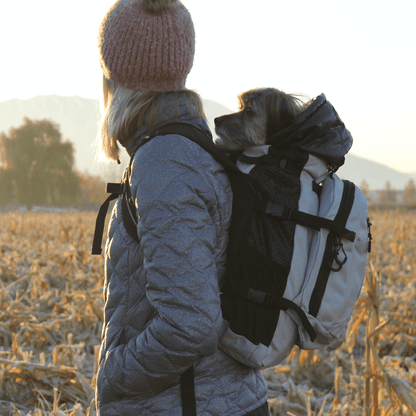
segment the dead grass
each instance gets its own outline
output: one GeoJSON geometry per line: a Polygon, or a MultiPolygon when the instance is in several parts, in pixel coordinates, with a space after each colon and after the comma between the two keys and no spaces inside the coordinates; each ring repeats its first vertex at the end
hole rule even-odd
{"type": "MultiPolygon", "coordinates": [[[[101,332],[103,303],[102,299],[103,271],[102,257],[90,255],[95,213],[21,213],[0,214],[0,415],[61,415],[82,416],[95,414],[94,394],[96,363],[101,332]]],[[[290,416],[295,415],[362,415],[369,416],[416,415],[416,214],[397,210],[372,213],[374,244],[367,270],[366,283],[355,309],[345,342],[319,351],[301,351],[295,348],[283,365],[264,371],[269,388],[270,406],[274,415],[290,416]]]]}

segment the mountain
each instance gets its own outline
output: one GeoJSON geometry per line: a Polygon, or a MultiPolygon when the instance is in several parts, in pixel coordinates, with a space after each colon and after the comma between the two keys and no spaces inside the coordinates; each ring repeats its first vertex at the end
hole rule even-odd
{"type": "MultiPolygon", "coordinates": [[[[78,96],[68,97],[53,95],[38,96],[28,100],[16,99],[0,102],[0,131],[7,135],[11,127],[17,127],[21,125],[25,116],[31,119],[42,119],[46,118],[55,122],[60,125],[63,139],[71,141],[74,145],[75,151],[75,168],[79,171],[101,176],[105,181],[118,181],[128,160],[127,154],[123,152],[121,165],[99,161],[97,157],[97,141],[100,118],[100,106],[98,100],[82,98],[78,96]]],[[[411,179],[416,179],[416,173],[403,173],[373,161],[348,153],[345,165],[340,168],[338,172],[339,176],[352,181],[359,185],[364,179],[369,185],[370,189],[382,189],[387,180],[391,182],[393,187],[397,189],[403,189],[406,183],[411,179]]],[[[215,117],[232,112],[229,108],[213,100],[203,99],[209,126],[213,130],[215,117]]]]}
{"type": "Polygon", "coordinates": [[[416,173],[413,178],[411,174],[401,172],[371,160],[349,153],[346,156],[344,165],[339,169],[337,173],[340,178],[349,180],[356,183],[358,186],[364,179],[369,185],[370,189],[374,190],[384,188],[386,181],[390,181],[394,189],[403,189],[408,181],[416,178],[416,173]]]}
{"type": "Polygon", "coordinates": [[[416,172],[409,172],[406,174],[410,175],[416,182],[416,172]]]}

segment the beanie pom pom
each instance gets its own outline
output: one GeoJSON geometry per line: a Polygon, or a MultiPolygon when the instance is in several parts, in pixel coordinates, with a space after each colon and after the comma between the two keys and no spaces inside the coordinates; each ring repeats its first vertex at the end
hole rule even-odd
{"type": "Polygon", "coordinates": [[[145,12],[152,14],[160,14],[166,11],[176,7],[179,6],[180,2],[179,0],[143,0],[143,8],[145,12]]]}

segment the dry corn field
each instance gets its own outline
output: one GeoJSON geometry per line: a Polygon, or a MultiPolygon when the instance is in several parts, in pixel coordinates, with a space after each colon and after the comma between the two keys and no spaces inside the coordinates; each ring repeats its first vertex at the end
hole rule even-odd
{"type": "MultiPolygon", "coordinates": [[[[0,415],[65,415],[78,416],[95,414],[94,392],[99,340],[101,333],[103,302],[102,292],[103,276],[103,257],[90,255],[95,213],[22,213],[0,214],[0,415]]],[[[416,212],[397,211],[372,212],[373,232],[373,250],[369,258],[364,288],[358,301],[344,342],[319,351],[301,351],[296,348],[282,365],[264,371],[269,388],[271,414],[284,416],[359,415],[369,416],[416,415],[416,212]]]]}

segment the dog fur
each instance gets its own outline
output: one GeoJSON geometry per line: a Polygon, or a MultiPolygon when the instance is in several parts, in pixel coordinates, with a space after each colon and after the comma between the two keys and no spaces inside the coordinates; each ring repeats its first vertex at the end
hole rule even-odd
{"type": "Polygon", "coordinates": [[[238,96],[240,109],[238,112],[215,118],[215,130],[218,136],[215,140],[215,144],[221,149],[227,152],[241,152],[250,147],[266,144],[268,138],[287,127],[303,109],[304,105],[302,101],[294,95],[288,94],[274,88],[263,88],[259,89],[254,89],[244,92],[238,96]]]}

